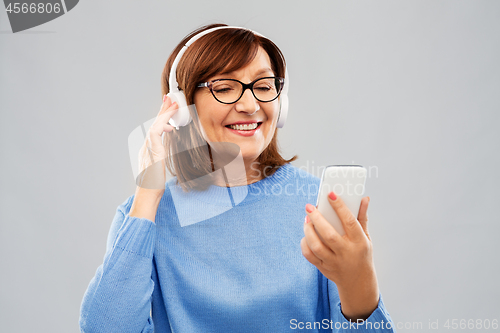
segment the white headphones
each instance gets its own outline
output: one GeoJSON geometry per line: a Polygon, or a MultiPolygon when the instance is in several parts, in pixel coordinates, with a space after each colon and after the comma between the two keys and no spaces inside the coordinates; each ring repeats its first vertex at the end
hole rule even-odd
{"type": "MultiPolygon", "coordinates": [[[[169,76],[169,85],[170,91],[167,96],[169,96],[172,102],[177,102],[179,109],[169,121],[170,124],[178,129],[181,126],[186,126],[192,121],[184,92],[180,91],[178,85],[176,78],[176,74],[177,66],[182,56],[191,44],[201,37],[211,32],[221,29],[226,29],[231,28],[248,30],[261,37],[265,36],[246,28],[231,26],[222,26],[206,30],[192,37],[183,47],[179,52],[174,60],[169,76]]],[[[288,97],[289,77],[286,67],[285,70],[285,77],[284,86],[280,94],[280,107],[277,124],[277,128],[282,128],[286,120],[288,109],[288,97]]]]}

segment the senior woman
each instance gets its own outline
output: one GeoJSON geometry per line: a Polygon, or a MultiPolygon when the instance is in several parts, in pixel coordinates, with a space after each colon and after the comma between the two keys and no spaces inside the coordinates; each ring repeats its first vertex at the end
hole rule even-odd
{"type": "Polygon", "coordinates": [[[305,329],[311,331],[392,332],[392,322],[380,296],[373,262],[372,245],[367,229],[368,198],[363,198],[357,220],[345,206],[341,198],[330,192],[329,200],[344,224],[347,234],[341,238],[311,203],[316,201],[319,179],[289,164],[298,157],[286,160],[279,153],[277,138],[279,121],[285,116],[282,103],[286,72],[284,56],[272,41],[247,29],[216,24],[203,27],[189,34],[175,49],[167,62],[162,76],[163,104],[147,136],[139,157],[142,173],[135,194],[118,207],[110,229],[105,257],[85,293],[81,307],[80,328],[84,332],[287,332],[305,329]],[[179,111],[178,104],[165,95],[177,87],[169,87],[169,76],[173,67],[178,86],[185,96],[192,122],[175,130],[171,120],[179,111]],[[176,56],[193,37],[208,29],[212,30],[194,41],[174,65],[176,56]],[[165,183],[165,166],[175,177],[165,183]]]}

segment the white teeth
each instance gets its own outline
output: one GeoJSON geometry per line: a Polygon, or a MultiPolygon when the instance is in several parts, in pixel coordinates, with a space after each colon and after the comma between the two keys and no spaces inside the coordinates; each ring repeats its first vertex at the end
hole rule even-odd
{"type": "Polygon", "coordinates": [[[229,125],[230,128],[237,130],[252,130],[256,128],[257,128],[258,124],[256,123],[252,123],[254,124],[235,125],[229,125]]]}

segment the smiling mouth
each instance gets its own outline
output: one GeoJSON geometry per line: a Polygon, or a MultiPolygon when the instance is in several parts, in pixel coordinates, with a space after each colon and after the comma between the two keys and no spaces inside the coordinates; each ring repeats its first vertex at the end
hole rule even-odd
{"type": "Polygon", "coordinates": [[[240,125],[226,125],[225,127],[230,129],[244,131],[251,131],[256,129],[259,128],[262,123],[263,122],[258,122],[256,123],[240,125]]]}

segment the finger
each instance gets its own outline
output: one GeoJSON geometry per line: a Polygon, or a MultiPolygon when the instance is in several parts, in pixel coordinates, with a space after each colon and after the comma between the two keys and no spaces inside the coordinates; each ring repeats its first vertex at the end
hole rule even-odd
{"type": "Polygon", "coordinates": [[[345,204],[341,197],[334,194],[334,192],[330,192],[328,196],[328,200],[330,204],[337,214],[342,223],[342,224],[347,235],[350,239],[355,240],[359,239],[364,237],[364,232],[361,226],[356,218],[345,204]]]}
{"type": "MultiPolygon", "coordinates": [[[[178,107],[176,102],[173,102],[167,108],[162,107],[159,114],[151,126],[150,131],[157,135],[162,135],[164,131],[169,132],[171,131],[165,129],[174,128],[172,125],[167,125],[171,127],[165,127],[169,122],[170,118],[178,111],[178,107]]],[[[167,105],[170,98],[168,97],[164,104],[167,105]]]]}
{"type": "Polygon", "coordinates": [[[175,102],[168,104],[169,96],[164,104],[163,103],[161,109],[157,117],[157,120],[163,121],[161,122],[167,121],[176,113],[178,109],[178,105],[177,102],[175,102]],[[166,120],[163,118],[167,118],[166,120]]]}
{"type": "Polygon", "coordinates": [[[318,235],[313,224],[314,223],[304,223],[304,229],[305,239],[309,249],[313,252],[316,257],[325,262],[332,262],[335,256],[334,252],[326,245],[323,242],[318,235]]]}
{"type": "Polygon", "coordinates": [[[358,220],[362,228],[367,236],[369,237],[368,228],[368,217],[367,212],[370,199],[369,197],[364,197],[361,201],[360,208],[358,216],[358,220]]]}
{"type": "Polygon", "coordinates": [[[336,252],[342,244],[343,240],[339,233],[335,229],[312,204],[306,204],[306,212],[318,236],[326,246],[327,246],[334,252],[336,252]]]}
{"type": "Polygon", "coordinates": [[[175,102],[172,103],[170,96],[164,95],[162,104],[155,120],[155,123],[159,122],[162,123],[166,123],[171,118],[173,114],[175,114],[177,107],[177,103],[175,102]]]}
{"type": "Polygon", "coordinates": [[[172,102],[170,97],[164,94],[162,104],[158,113],[159,116],[162,113],[171,106],[172,102]]]}
{"type": "Polygon", "coordinates": [[[308,246],[306,241],[305,237],[301,240],[300,244],[303,256],[312,264],[317,267],[320,267],[322,263],[321,259],[320,259],[314,255],[314,254],[308,246]]]}
{"type": "Polygon", "coordinates": [[[161,135],[164,131],[163,124],[166,124],[170,118],[173,113],[173,107],[172,109],[173,104],[169,96],[165,95],[164,94],[162,104],[158,113],[157,116],[152,124],[149,129],[150,133],[151,131],[156,135],[161,135]],[[170,113],[170,117],[167,115],[167,119],[166,120],[164,115],[167,113],[170,113]]]}
{"type": "Polygon", "coordinates": [[[176,128],[171,125],[169,124],[164,124],[163,127],[163,132],[170,132],[174,130],[176,128]]]}

